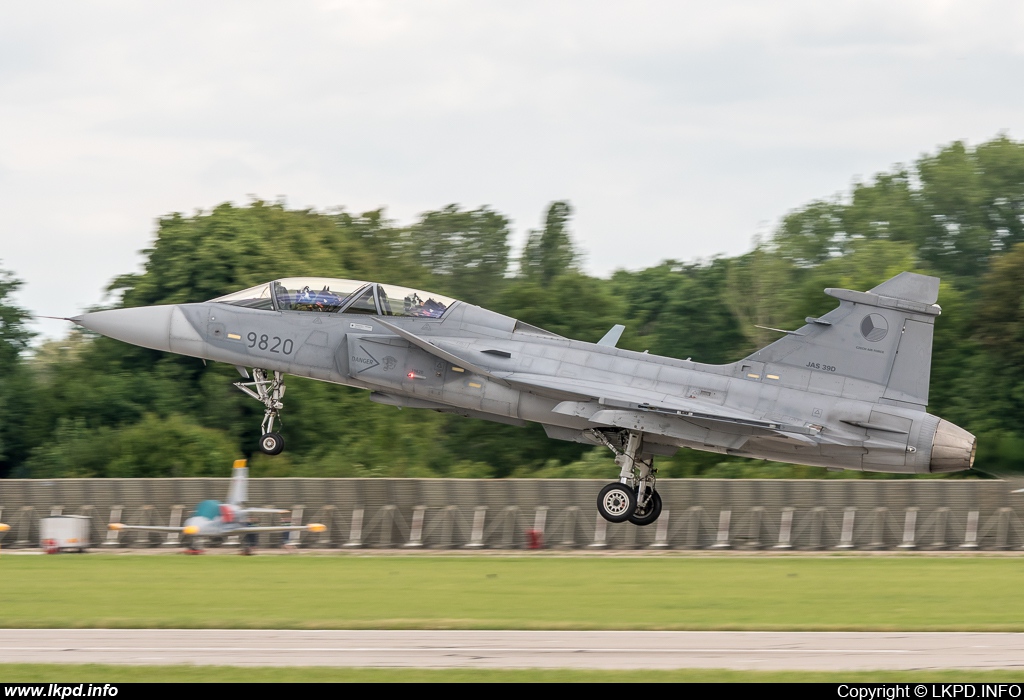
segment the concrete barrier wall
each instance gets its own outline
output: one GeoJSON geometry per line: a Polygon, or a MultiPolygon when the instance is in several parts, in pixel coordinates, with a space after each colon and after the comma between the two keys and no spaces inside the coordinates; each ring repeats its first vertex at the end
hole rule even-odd
{"type": "MultiPolygon", "coordinates": [[[[596,515],[595,500],[604,480],[542,479],[535,480],[270,478],[249,480],[250,505],[301,509],[301,523],[320,522],[328,526],[326,533],[302,533],[299,546],[391,548],[407,546],[517,548],[529,546],[529,531],[537,531],[546,547],[672,548],[677,549],[730,548],[856,549],[947,548],[1014,549],[1024,547],[1024,494],[1011,494],[1015,486],[1003,481],[733,480],[691,479],[658,481],[665,507],[660,521],[648,527],[607,524],[596,515]]],[[[0,541],[4,547],[37,547],[39,518],[54,514],[91,514],[94,547],[107,541],[116,546],[159,546],[167,540],[164,534],[127,532],[114,536],[106,530],[112,519],[129,524],[168,525],[176,510],[186,517],[200,500],[226,498],[228,478],[189,478],[185,479],[106,479],[0,480],[0,520],[12,526],[0,541]]],[[[281,535],[264,534],[260,546],[280,546],[281,535]]],[[[262,524],[276,524],[282,516],[265,515],[262,524]]]]}

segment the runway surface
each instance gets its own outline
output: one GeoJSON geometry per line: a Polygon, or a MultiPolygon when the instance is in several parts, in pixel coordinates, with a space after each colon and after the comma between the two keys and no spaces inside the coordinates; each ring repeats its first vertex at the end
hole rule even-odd
{"type": "Polygon", "coordinates": [[[0,630],[0,660],[13,663],[208,664],[246,666],[341,666],[364,667],[645,669],[718,668],[741,670],[820,670],[1011,669],[1024,667],[1024,633],[710,632],[321,630],[317,631],[265,630],[5,630],[0,630]]]}

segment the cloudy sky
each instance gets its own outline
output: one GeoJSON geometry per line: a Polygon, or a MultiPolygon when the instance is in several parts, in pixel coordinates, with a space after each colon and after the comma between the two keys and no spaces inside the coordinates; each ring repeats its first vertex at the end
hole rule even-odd
{"type": "MultiPolygon", "coordinates": [[[[975,145],[1004,131],[1017,140],[1024,137],[1024,5],[1018,2],[665,2],[410,1],[406,2],[9,2],[0,7],[0,266],[26,282],[17,301],[37,314],[69,315],[103,300],[103,288],[114,276],[137,270],[159,215],[209,209],[222,202],[284,198],[290,207],[363,211],[385,206],[390,217],[403,223],[450,203],[492,207],[512,218],[518,244],[553,199],[569,199],[577,210],[572,229],[592,274],[650,266],[666,258],[688,260],[747,251],[755,234],[767,234],[788,210],[848,189],[852,182],[961,138],[975,145]]],[[[39,322],[34,328],[52,338],[66,330],[60,322],[39,322]]]]}

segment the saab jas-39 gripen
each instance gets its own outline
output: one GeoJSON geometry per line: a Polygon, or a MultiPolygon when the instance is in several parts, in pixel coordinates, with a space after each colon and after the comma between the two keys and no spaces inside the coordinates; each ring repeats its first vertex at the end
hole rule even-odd
{"type": "Polygon", "coordinates": [[[616,325],[596,344],[566,338],[498,313],[436,294],[389,284],[326,278],[284,278],[200,303],[117,309],[86,313],[70,320],[94,332],[136,345],[234,365],[245,380],[235,384],[265,407],[259,450],[272,455],[283,450],[283,437],[273,429],[283,406],[286,373],[370,390],[370,399],[382,404],[431,410],[511,424],[541,423],[551,438],[609,447],[620,469],[619,478],[601,491],[597,505],[602,516],[612,522],[653,523],[662,512],[653,459],[684,447],[739,456],[842,469],[903,473],[940,473],[970,469],[975,455],[975,436],[927,412],[933,331],[938,314],[939,278],[904,272],[866,292],[827,288],[824,292],[840,301],[836,309],[784,334],[779,340],[735,363],[712,365],[616,348],[624,326],[616,325]]]}

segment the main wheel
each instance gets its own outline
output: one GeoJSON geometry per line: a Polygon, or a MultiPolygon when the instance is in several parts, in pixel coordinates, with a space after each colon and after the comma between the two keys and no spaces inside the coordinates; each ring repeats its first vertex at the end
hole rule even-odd
{"type": "Polygon", "coordinates": [[[636,507],[636,497],[631,487],[621,483],[613,483],[605,486],[599,494],[597,501],[597,508],[602,517],[613,523],[625,522],[632,514],[636,507]]]}
{"type": "Polygon", "coordinates": [[[629,522],[639,526],[645,526],[654,522],[659,518],[662,511],[662,500],[657,491],[653,491],[644,513],[639,513],[639,508],[628,517],[629,522]]]}
{"type": "Polygon", "coordinates": [[[265,433],[260,439],[259,444],[260,451],[269,455],[276,455],[283,451],[284,447],[284,441],[282,436],[278,433],[265,433]]]}

